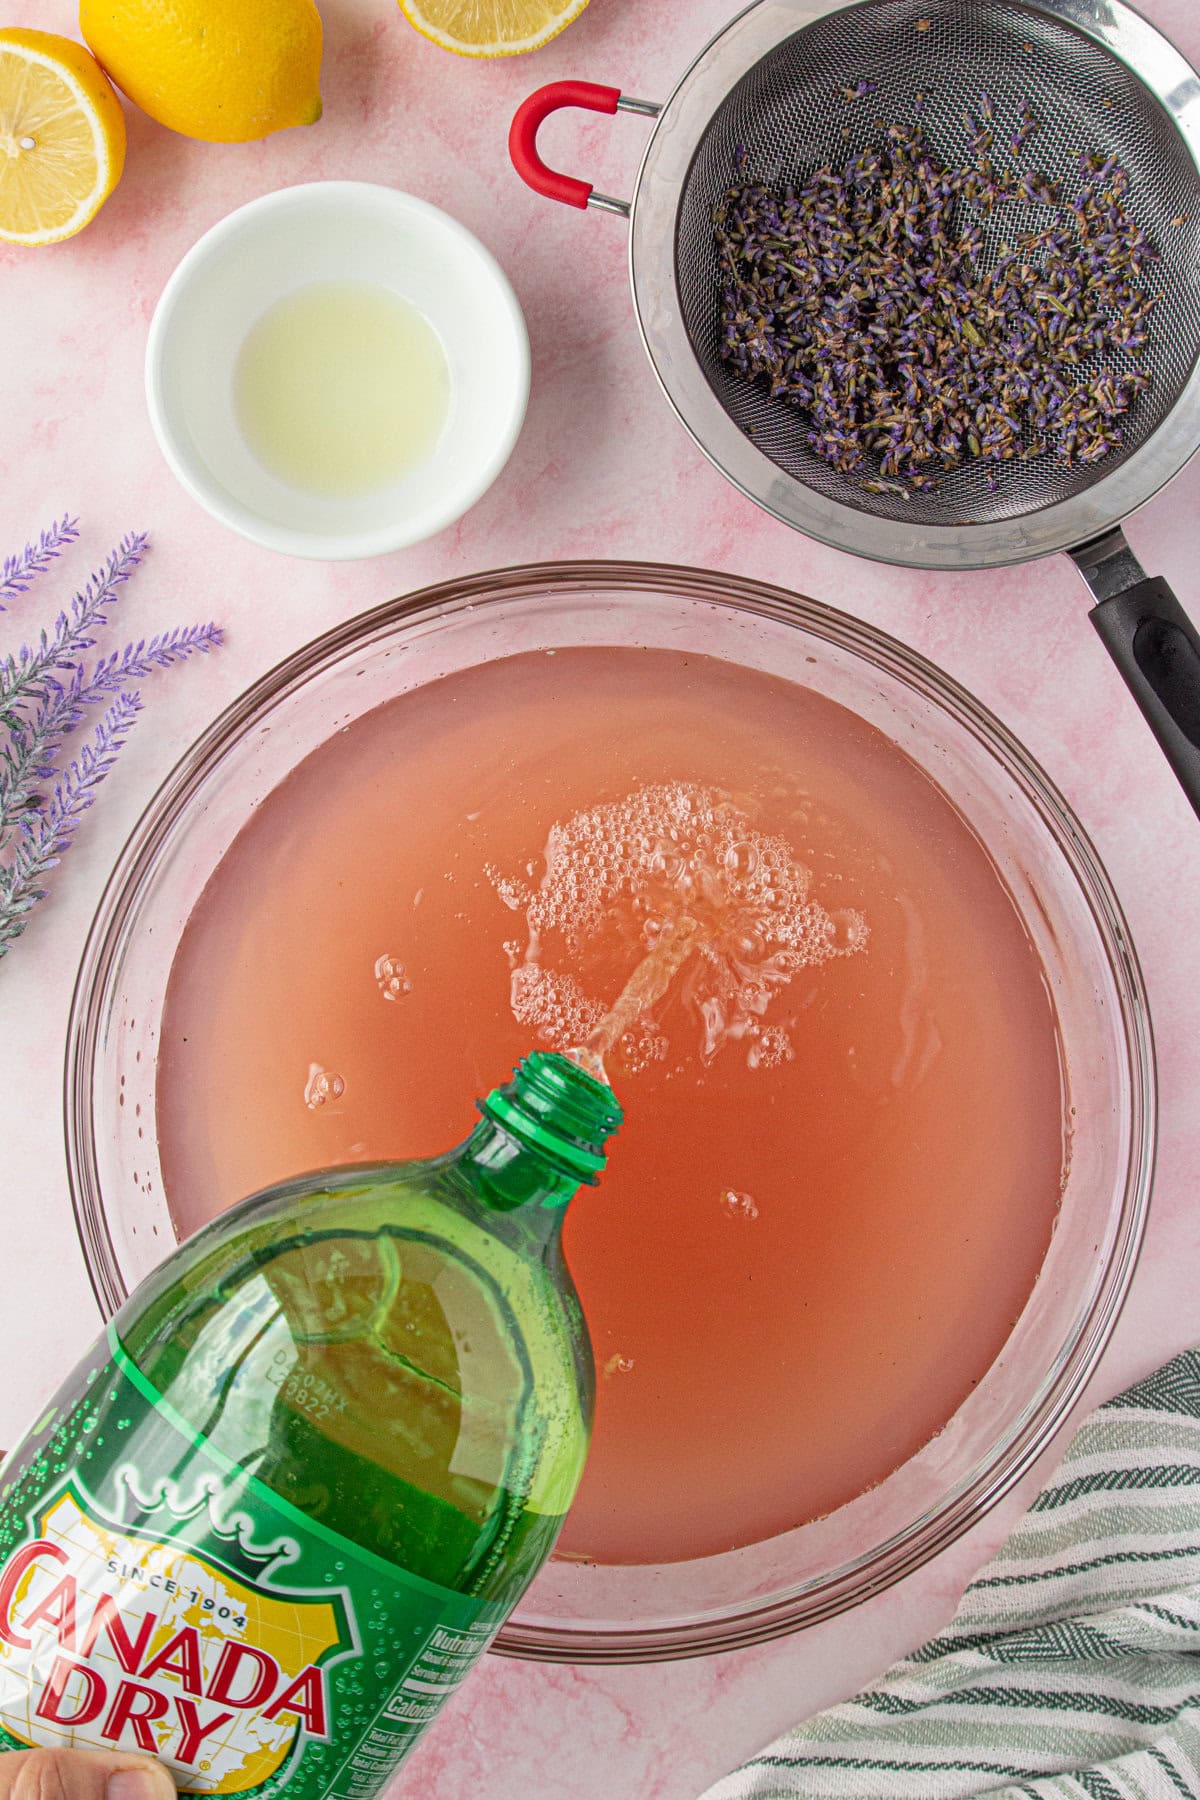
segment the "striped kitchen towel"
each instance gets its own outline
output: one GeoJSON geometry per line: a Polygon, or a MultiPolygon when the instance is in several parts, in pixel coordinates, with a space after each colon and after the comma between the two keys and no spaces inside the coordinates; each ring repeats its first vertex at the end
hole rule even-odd
{"type": "Polygon", "coordinates": [[[1193,1349],[1096,1411],[1081,1427],[1051,1485],[1043,1490],[1003,1548],[967,1590],[949,1630],[895,1666],[870,1690],[801,1724],[707,1791],[702,1800],[953,1800],[969,1795],[1008,1800],[1200,1800],[1200,1351],[1193,1349]]]}

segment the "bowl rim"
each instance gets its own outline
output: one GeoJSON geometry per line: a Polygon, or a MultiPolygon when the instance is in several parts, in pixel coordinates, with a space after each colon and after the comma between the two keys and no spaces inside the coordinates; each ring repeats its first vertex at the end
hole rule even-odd
{"type": "Polygon", "coordinates": [[[137,819],[105,885],[84,948],[72,995],[64,1061],[63,1110],[68,1186],[88,1277],[101,1312],[110,1317],[127,1296],[101,1195],[96,1158],[92,1071],[105,1012],[102,1005],[130,911],[137,903],[192,796],[251,726],[323,668],[332,665],[349,650],[382,639],[407,620],[434,622],[496,602],[583,590],[593,593],[644,588],[800,627],[913,687],[976,737],[1001,764],[1039,816],[1087,905],[1109,968],[1118,1004],[1113,1030],[1124,1052],[1129,1108],[1124,1184],[1112,1251],[1086,1316],[1004,1439],[938,1507],[821,1581],[684,1620],[621,1628],[550,1628],[513,1616],[491,1648],[531,1660],[619,1663],[671,1660],[747,1647],[832,1617],[904,1578],[959,1538],[1022,1478],[1067,1420],[1112,1335],[1136,1268],[1148,1214],[1156,1147],[1157,1084],[1153,1034],[1142,972],[1122,908],[1095,848],[1061,793],[1010,730],[964,687],[921,654],[867,621],[773,585],[716,571],[637,561],[561,561],[512,566],[428,585],[335,626],[282,659],[237,696],[180,757],[137,819]]]}
{"type": "Polygon", "coordinates": [[[144,362],[146,404],[154,436],[165,462],[188,494],[220,523],[264,548],[309,560],[346,561],[385,555],[423,541],[454,523],[490,489],[511,456],[524,422],[531,382],[531,353],[524,315],[510,280],[492,252],[459,220],[427,200],[384,184],[349,179],[296,183],[254,198],[221,217],[190,246],[172,270],[158,298],[148,332],[144,362]],[[515,381],[512,406],[497,428],[491,452],[470,483],[447,482],[441,503],[410,517],[398,512],[388,524],[357,532],[308,532],[268,521],[221,484],[199,458],[191,456],[172,427],[165,397],[165,378],[172,327],[180,305],[201,272],[250,219],[293,212],[301,220],[308,208],[340,201],[348,205],[368,203],[394,216],[419,221],[430,234],[440,231],[458,242],[478,265],[479,277],[491,287],[510,335],[515,381]]]}

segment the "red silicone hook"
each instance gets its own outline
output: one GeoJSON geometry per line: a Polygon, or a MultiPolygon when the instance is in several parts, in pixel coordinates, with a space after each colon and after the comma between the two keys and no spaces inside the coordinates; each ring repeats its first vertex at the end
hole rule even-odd
{"type": "Polygon", "coordinates": [[[612,115],[616,113],[621,96],[619,89],[578,81],[561,81],[542,87],[527,98],[515,114],[509,133],[510,158],[519,175],[536,192],[548,198],[579,208],[587,208],[593,184],[550,170],[540,158],[536,142],[538,130],[546,117],[554,111],[574,107],[612,115]]]}

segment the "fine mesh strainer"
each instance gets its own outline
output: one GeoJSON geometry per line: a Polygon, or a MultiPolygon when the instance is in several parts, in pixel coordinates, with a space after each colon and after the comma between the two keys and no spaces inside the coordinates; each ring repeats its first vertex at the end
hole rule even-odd
{"type": "MultiPolygon", "coordinates": [[[[587,83],[559,82],[532,94],[514,118],[509,147],[520,175],[546,197],[629,216],[632,286],[643,339],[666,395],[702,450],[745,495],[794,528],[840,549],[886,562],[945,570],[1010,564],[1068,550],[1097,601],[1090,615],[1198,813],[1200,809],[1200,637],[1162,580],[1147,578],[1123,538],[1119,522],[1178,472],[1200,444],[1200,77],[1158,30],[1118,0],[759,0],[704,49],[663,107],[587,83]],[[1072,194],[1079,189],[1079,155],[1115,156],[1129,175],[1128,209],[1159,252],[1148,289],[1160,297],[1150,315],[1150,345],[1138,355],[1153,377],[1123,420],[1123,443],[1098,464],[1063,466],[1050,453],[1000,467],[994,488],[986,484],[994,465],[968,462],[929,492],[875,494],[817,457],[805,443],[806,415],[738,376],[718,352],[721,291],[712,215],[744,151],[746,177],[780,186],[883,140],[887,123],[921,124],[934,153],[949,167],[970,163],[965,113],[985,91],[1010,130],[1025,98],[1040,123],[1026,160],[1072,194]],[[548,170],[536,152],[537,129],[550,111],[570,107],[643,113],[656,119],[630,203],[596,194],[587,183],[548,170]],[[841,90],[860,82],[873,84],[869,98],[848,106],[841,90]]],[[[984,264],[999,254],[1002,237],[1044,224],[1045,208],[1006,201],[1002,220],[979,214],[984,264]]]]}

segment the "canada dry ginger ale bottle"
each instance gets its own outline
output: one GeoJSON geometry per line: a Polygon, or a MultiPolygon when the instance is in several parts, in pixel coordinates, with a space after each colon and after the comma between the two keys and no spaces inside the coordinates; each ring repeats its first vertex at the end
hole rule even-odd
{"type": "Polygon", "coordinates": [[[375,1794],[484,1649],[549,1554],[583,1469],[594,1379],[585,1326],[560,1247],[564,1209],[579,1185],[595,1181],[621,1114],[609,1089],[564,1058],[539,1051],[478,1106],[483,1118],[459,1148],[429,1161],[336,1170],[291,1181],[242,1202],[186,1242],[140,1287],[0,1472],[0,1742],[6,1747],[74,1744],[145,1751],[163,1758],[183,1793],[361,1800],[375,1794]]]}

